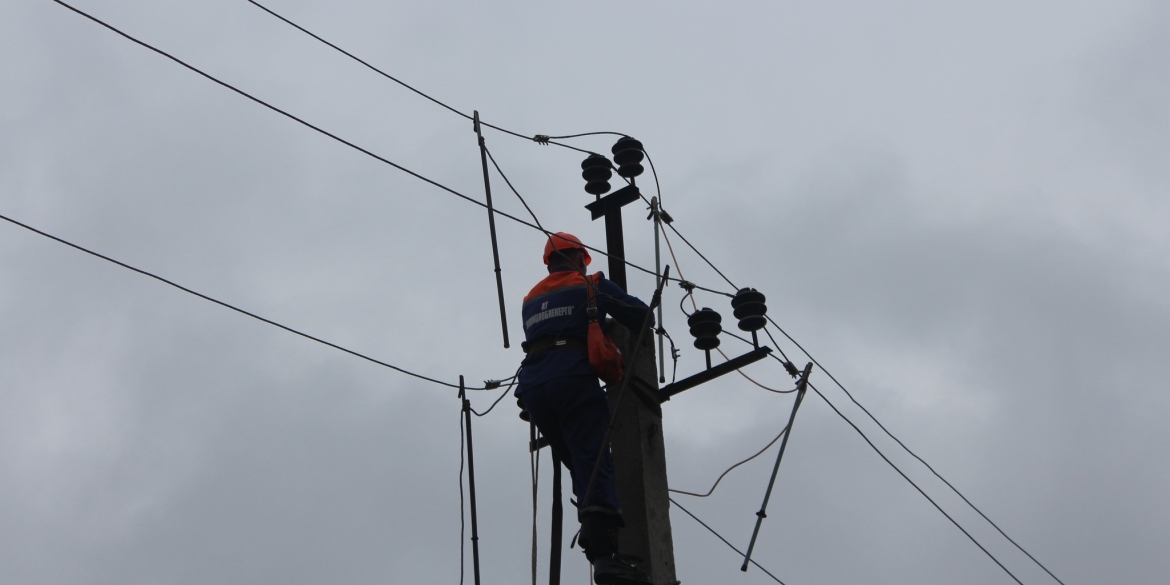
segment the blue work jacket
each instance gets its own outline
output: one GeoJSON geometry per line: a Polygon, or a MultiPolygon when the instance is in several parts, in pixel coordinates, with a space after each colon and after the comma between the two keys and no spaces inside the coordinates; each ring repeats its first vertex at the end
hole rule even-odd
{"type": "MultiPolygon", "coordinates": [[[[587,304],[588,293],[584,275],[570,267],[557,267],[544,279],[534,287],[524,299],[522,315],[526,341],[532,341],[548,337],[562,339],[574,338],[586,340],[588,327],[587,304]]],[[[526,356],[515,394],[520,395],[526,388],[563,376],[597,376],[589,364],[586,348],[567,347],[526,356]]],[[[627,293],[599,272],[590,277],[595,283],[595,295],[599,321],[603,323],[607,315],[634,331],[641,327],[650,309],[643,301],[627,293]]],[[[649,324],[653,325],[652,315],[649,324]]]]}

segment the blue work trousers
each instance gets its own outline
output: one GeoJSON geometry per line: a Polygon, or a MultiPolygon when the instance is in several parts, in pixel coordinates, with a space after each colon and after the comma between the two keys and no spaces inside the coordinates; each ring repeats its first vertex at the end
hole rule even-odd
{"type": "MultiPolygon", "coordinates": [[[[586,503],[584,496],[610,420],[610,414],[606,396],[595,376],[582,377],[573,376],[556,378],[523,389],[519,397],[542,435],[548,439],[555,456],[569,468],[572,480],[572,488],[579,507],[586,503]]],[[[588,506],[603,506],[620,511],[617,497],[612,456],[607,446],[588,506]]]]}

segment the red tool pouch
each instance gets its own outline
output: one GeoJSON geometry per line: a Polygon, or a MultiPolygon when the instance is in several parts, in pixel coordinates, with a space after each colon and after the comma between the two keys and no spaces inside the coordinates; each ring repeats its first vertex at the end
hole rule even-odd
{"type": "Polygon", "coordinates": [[[623,356],[611,338],[603,331],[598,319],[594,289],[597,280],[586,277],[586,284],[588,292],[587,313],[589,319],[587,339],[589,363],[599,378],[607,384],[620,382],[623,378],[624,362],[623,356]]]}

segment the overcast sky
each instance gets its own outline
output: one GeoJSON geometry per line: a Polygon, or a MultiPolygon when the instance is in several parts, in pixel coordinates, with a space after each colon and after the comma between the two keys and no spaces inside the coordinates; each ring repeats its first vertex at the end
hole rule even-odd
{"type": "MultiPolygon", "coordinates": [[[[735,282],[767,293],[770,314],[886,425],[1068,585],[1170,583],[1170,43],[1170,8],[1165,1],[586,3],[267,0],[269,7],[464,112],[526,135],[618,130],[641,139],[657,165],[664,202],[679,230],[735,282]]],[[[0,571],[6,584],[456,583],[459,578],[459,403],[454,393],[280,330],[0,221],[0,571]]],[[[519,364],[520,299],[542,274],[540,233],[501,218],[498,232],[513,349],[502,348],[485,211],[310,130],[46,0],[6,0],[0,4],[0,213],[207,294],[381,360],[454,383],[508,377],[519,364]]],[[[469,196],[483,198],[482,174],[470,122],[375,74],[242,0],[184,2],[75,0],[78,7],[308,121],[469,196]]],[[[800,411],[754,556],[787,584],[1010,584],[1012,580],[888,466],[816,395],[800,411]]],[[[782,428],[792,402],[731,375],[681,395],[663,407],[670,485],[703,492],[726,466],[758,450],[782,428]]],[[[475,428],[484,584],[528,582],[532,507],[526,426],[508,398],[475,428]]],[[[487,131],[488,148],[544,224],[602,247],[605,233],[586,213],[577,152],[487,131]]],[[[813,384],[1026,584],[1055,583],[890,440],[818,368],[813,384]]],[[[711,499],[675,498],[735,544],[746,547],[774,457],[773,451],[729,474],[711,499]]],[[[683,583],[772,583],[680,510],[671,511],[679,577],[683,583]]],[[[681,347],[680,378],[703,367],[678,308],[682,290],[670,287],[665,324],[681,347]]],[[[637,204],[625,213],[631,261],[653,266],[652,226],[637,204]]],[[[673,272],[712,289],[732,288],[675,238],[673,272]]],[[[544,454],[540,490],[541,581],[546,578],[550,462],[544,454]]],[[[764,384],[787,389],[792,381],[771,361],[748,371],[764,384]]],[[[565,583],[585,583],[587,566],[576,550],[566,552],[565,583]]],[[[508,213],[527,213],[495,176],[495,203],[508,213]]],[[[580,147],[607,153],[614,136],[572,139],[580,147]]],[[[727,298],[700,292],[698,302],[731,317],[727,298]]],[[[633,273],[630,292],[648,299],[653,278],[633,273]]],[[[780,348],[801,365],[808,359],[783,338],[780,348]]],[[[472,398],[482,410],[497,394],[480,393],[472,398]]]]}

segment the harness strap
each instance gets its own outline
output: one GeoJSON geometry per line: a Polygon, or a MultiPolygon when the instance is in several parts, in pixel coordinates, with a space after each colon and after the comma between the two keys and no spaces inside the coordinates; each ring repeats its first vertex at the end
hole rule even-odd
{"type": "Polygon", "coordinates": [[[528,356],[549,351],[567,348],[588,349],[588,345],[586,339],[574,337],[559,338],[550,336],[546,336],[522,343],[522,348],[528,356]]]}

